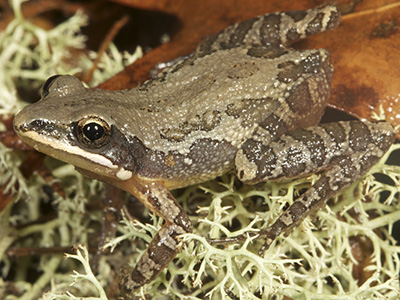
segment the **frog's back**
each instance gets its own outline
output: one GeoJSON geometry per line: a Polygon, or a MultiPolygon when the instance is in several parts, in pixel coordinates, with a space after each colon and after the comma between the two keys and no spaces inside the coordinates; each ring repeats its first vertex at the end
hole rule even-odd
{"type": "MultiPolygon", "coordinates": [[[[142,100],[135,103],[135,110],[140,114],[143,121],[139,138],[151,149],[188,151],[190,146],[200,139],[224,140],[237,148],[252,135],[258,126],[266,127],[274,119],[278,118],[287,124],[287,129],[310,126],[309,120],[314,119],[317,124],[329,94],[329,87],[332,70],[328,61],[328,53],[324,50],[289,51],[283,48],[273,50],[259,49],[248,49],[243,47],[218,51],[200,58],[194,57],[180,62],[136,90],[136,98],[142,100]]],[[[271,132],[271,138],[278,133],[271,132]]]]}

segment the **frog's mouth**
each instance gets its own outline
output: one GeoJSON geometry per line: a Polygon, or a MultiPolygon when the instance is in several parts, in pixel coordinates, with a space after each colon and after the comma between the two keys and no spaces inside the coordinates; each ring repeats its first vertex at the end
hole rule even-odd
{"type": "Polygon", "coordinates": [[[89,171],[93,174],[98,174],[105,177],[115,178],[120,170],[119,166],[112,163],[112,161],[99,153],[92,153],[81,147],[71,140],[71,130],[69,125],[63,126],[47,120],[38,119],[28,122],[24,122],[18,113],[14,120],[14,128],[16,132],[23,141],[38,151],[65,162],[77,166],[81,169],[89,171]]]}

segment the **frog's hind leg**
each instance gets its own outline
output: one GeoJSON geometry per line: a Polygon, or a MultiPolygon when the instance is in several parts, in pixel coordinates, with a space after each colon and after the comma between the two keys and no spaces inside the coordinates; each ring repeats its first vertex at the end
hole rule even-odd
{"type": "Polygon", "coordinates": [[[259,16],[230,26],[218,33],[203,40],[195,52],[195,56],[203,56],[219,50],[223,50],[246,46],[253,49],[262,48],[268,50],[275,51],[281,47],[287,46],[298,40],[303,39],[309,36],[337,27],[340,22],[340,14],[337,8],[331,5],[323,6],[307,10],[282,12],[272,13],[259,16]]]}
{"type": "Polygon", "coordinates": [[[276,237],[283,233],[287,234],[306,217],[324,206],[330,198],[363,176],[379,159],[388,149],[393,142],[395,137],[393,128],[388,122],[370,122],[351,121],[347,122],[330,123],[298,130],[285,134],[268,145],[264,145],[262,140],[250,139],[242,147],[236,155],[236,169],[239,179],[247,183],[253,184],[258,182],[278,179],[299,177],[317,172],[324,171],[318,181],[303,194],[276,220],[274,224],[259,234],[261,238],[266,238],[266,242],[260,251],[261,254],[266,250],[276,237]]]}

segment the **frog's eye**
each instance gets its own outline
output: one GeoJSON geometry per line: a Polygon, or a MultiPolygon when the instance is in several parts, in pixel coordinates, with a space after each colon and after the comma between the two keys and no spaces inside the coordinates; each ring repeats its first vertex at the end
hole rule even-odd
{"type": "Polygon", "coordinates": [[[46,97],[49,93],[49,89],[52,84],[57,78],[61,76],[62,75],[54,75],[50,77],[44,82],[44,83],[41,89],[41,92],[42,98],[46,97]]]}
{"type": "Polygon", "coordinates": [[[75,134],[78,141],[87,148],[96,149],[100,148],[107,144],[111,137],[111,128],[109,124],[101,118],[97,117],[88,117],[81,120],[76,124],[75,129],[75,134]]]}

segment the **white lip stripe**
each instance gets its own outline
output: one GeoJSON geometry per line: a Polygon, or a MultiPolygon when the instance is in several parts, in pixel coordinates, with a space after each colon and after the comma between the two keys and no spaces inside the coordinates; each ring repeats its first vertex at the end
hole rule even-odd
{"type": "MultiPolygon", "coordinates": [[[[110,169],[116,169],[119,167],[113,164],[110,160],[98,154],[94,154],[83,150],[76,146],[72,146],[68,144],[64,144],[58,141],[58,142],[51,143],[51,140],[43,138],[44,137],[40,135],[35,132],[31,131],[29,132],[25,132],[20,134],[20,135],[38,143],[62,152],[68,154],[76,155],[76,156],[87,159],[96,164],[106,167],[110,169]]],[[[39,151],[41,150],[35,144],[34,148],[39,151]]],[[[64,160],[61,157],[60,160],[64,160]]]]}

